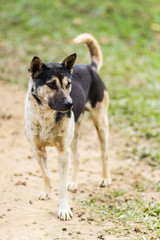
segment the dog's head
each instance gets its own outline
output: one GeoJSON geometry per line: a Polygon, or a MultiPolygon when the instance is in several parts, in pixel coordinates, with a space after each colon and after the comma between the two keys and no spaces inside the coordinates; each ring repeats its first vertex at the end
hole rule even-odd
{"type": "Polygon", "coordinates": [[[31,76],[33,81],[32,91],[31,89],[32,94],[36,100],[40,105],[45,106],[46,104],[52,109],[61,112],[65,112],[71,110],[73,104],[72,100],[70,96],[70,93],[72,85],[71,79],[72,77],[73,66],[75,62],[76,58],[76,54],[72,54],[64,59],[62,63],[43,63],[39,57],[34,57],[32,61],[31,62],[29,70],[31,72],[31,76]]]}

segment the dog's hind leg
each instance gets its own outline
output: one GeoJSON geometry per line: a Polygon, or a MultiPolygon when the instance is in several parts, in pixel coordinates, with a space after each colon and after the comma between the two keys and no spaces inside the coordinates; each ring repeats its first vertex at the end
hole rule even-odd
{"type": "Polygon", "coordinates": [[[47,165],[47,154],[45,148],[35,148],[35,152],[36,158],[38,162],[41,169],[44,181],[43,189],[42,190],[40,194],[39,195],[39,199],[41,200],[48,199],[50,197],[51,189],[51,183],[50,176],[47,165]]]}
{"type": "Polygon", "coordinates": [[[80,125],[80,121],[79,120],[76,124],[75,128],[74,137],[72,141],[71,148],[73,155],[73,162],[72,177],[71,181],[68,186],[68,190],[74,192],[76,192],[78,187],[77,179],[79,170],[79,154],[77,148],[79,132],[80,125]]]}
{"type": "Polygon", "coordinates": [[[109,166],[108,147],[109,130],[108,117],[107,111],[108,109],[109,98],[107,92],[108,91],[104,91],[104,97],[102,102],[97,102],[96,106],[94,108],[90,109],[90,112],[95,126],[97,131],[100,142],[101,151],[102,167],[102,180],[100,183],[100,187],[105,187],[105,186],[110,184],[111,182],[110,170],[109,166]]]}

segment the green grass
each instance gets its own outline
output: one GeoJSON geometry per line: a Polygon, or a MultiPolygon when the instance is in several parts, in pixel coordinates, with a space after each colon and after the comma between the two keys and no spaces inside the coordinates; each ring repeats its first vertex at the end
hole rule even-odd
{"type": "Polygon", "coordinates": [[[160,239],[160,203],[156,203],[152,201],[145,200],[137,196],[132,196],[128,194],[126,190],[120,189],[119,191],[115,190],[109,190],[104,194],[99,193],[90,199],[74,199],[74,202],[81,206],[81,210],[85,211],[85,215],[83,215],[83,218],[88,214],[92,220],[96,222],[98,226],[99,225],[106,220],[110,222],[114,223],[114,227],[104,228],[104,231],[110,234],[114,234],[118,236],[128,237],[133,234],[133,233],[137,235],[137,239],[143,239],[140,238],[143,234],[150,238],[146,239],[160,239]]]}

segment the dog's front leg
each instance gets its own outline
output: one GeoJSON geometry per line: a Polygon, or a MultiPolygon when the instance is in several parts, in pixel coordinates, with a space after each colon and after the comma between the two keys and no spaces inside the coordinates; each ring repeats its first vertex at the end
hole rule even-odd
{"type": "Polygon", "coordinates": [[[48,170],[47,163],[47,154],[45,149],[43,148],[34,148],[36,158],[38,162],[42,172],[44,180],[44,183],[43,188],[40,194],[39,193],[39,198],[40,200],[44,200],[49,198],[51,193],[51,185],[50,174],[48,170]]]}
{"type": "Polygon", "coordinates": [[[59,152],[59,171],[60,177],[59,194],[58,207],[58,211],[57,215],[60,219],[64,220],[68,220],[72,217],[72,213],[68,205],[67,189],[68,175],[69,170],[70,154],[70,150],[68,147],[65,151],[61,152],[59,152]]]}

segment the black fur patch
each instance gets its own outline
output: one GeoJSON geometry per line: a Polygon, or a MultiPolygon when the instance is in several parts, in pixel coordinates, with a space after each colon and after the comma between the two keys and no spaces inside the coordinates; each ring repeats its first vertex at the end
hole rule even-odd
{"type": "Polygon", "coordinates": [[[93,108],[95,107],[97,102],[101,102],[103,100],[104,94],[104,90],[106,90],[105,86],[97,72],[92,69],[90,65],[75,65],[73,70],[72,77],[72,84],[71,97],[73,101],[73,109],[75,120],[76,121],[78,120],[82,112],[87,101],[91,102],[90,103],[93,108]]]}
{"type": "Polygon", "coordinates": [[[71,74],[66,70],[67,69],[60,64],[58,63],[45,63],[45,67],[46,66],[34,80],[35,84],[35,86],[36,90],[39,86],[42,86],[46,84],[46,81],[52,79],[52,77],[57,77],[59,80],[62,86],[62,80],[64,76],[66,76],[70,79],[71,78],[71,74]]]}
{"type": "Polygon", "coordinates": [[[39,105],[42,105],[42,103],[38,97],[36,95],[32,94],[32,95],[35,99],[39,105]]]}
{"type": "Polygon", "coordinates": [[[90,64],[91,68],[93,68],[97,69],[97,65],[93,60],[90,64]]]}
{"type": "Polygon", "coordinates": [[[33,89],[33,87],[31,91],[33,97],[35,98],[36,102],[40,105],[42,105],[42,103],[38,97],[37,97],[35,93],[34,95],[33,89]]]}
{"type": "Polygon", "coordinates": [[[62,112],[57,112],[55,120],[57,122],[61,121],[64,117],[66,117],[70,118],[71,116],[71,111],[69,111],[64,113],[62,112]]]}
{"type": "Polygon", "coordinates": [[[98,72],[92,71],[90,73],[91,75],[93,80],[91,86],[88,98],[91,103],[91,106],[94,108],[95,107],[97,102],[101,102],[103,100],[104,94],[105,86],[100,77],[97,73],[98,72]]]}

